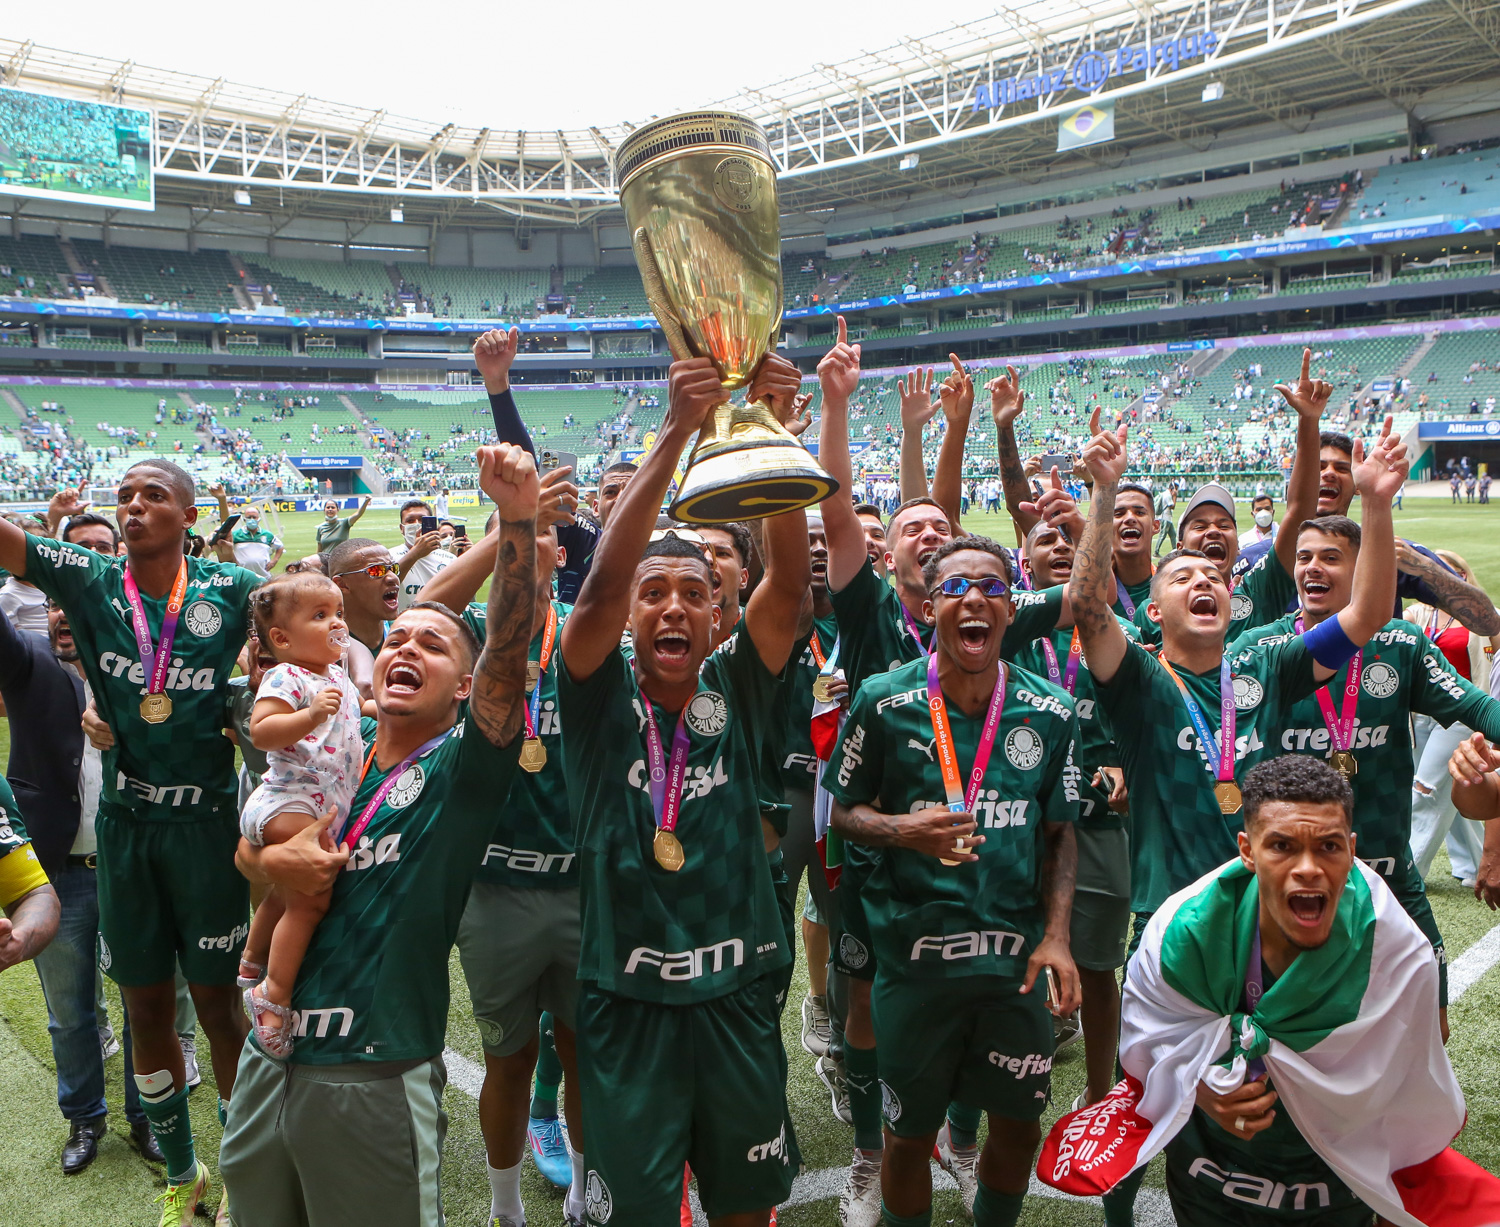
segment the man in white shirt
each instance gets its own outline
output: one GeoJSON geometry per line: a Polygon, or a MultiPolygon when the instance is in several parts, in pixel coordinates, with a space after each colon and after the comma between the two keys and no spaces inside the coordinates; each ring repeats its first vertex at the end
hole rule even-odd
{"type": "Polygon", "coordinates": [[[440,520],[444,520],[448,518],[449,514],[449,493],[448,489],[444,488],[440,492],[435,501],[435,508],[433,514],[440,520]]]}
{"type": "Polygon", "coordinates": [[[1242,549],[1250,545],[1275,538],[1277,526],[1273,496],[1262,492],[1257,494],[1252,501],[1254,525],[1239,536],[1239,544],[1242,549]]]}
{"type": "Polygon", "coordinates": [[[441,547],[441,535],[435,527],[429,532],[422,532],[423,517],[437,519],[433,507],[424,500],[412,499],[403,504],[399,512],[404,542],[391,551],[391,557],[397,564],[399,581],[398,612],[403,611],[417,599],[417,595],[426,584],[456,559],[456,555],[441,547]]]}

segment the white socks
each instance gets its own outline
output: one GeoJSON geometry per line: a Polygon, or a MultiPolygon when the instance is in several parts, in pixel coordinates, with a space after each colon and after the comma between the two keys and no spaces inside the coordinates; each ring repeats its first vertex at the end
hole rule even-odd
{"type": "Polygon", "coordinates": [[[564,1212],[567,1218],[581,1223],[584,1218],[584,1200],[587,1177],[587,1170],[583,1153],[573,1149],[570,1143],[569,1150],[572,1173],[572,1181],[565,1199],[564,1212]]]}
{"type": "Polygon", "coordinates": [[[492,1192],[491,1218],[502,1217],[520,1226],[526,1222],[520,1195],[520,1181],[522,1162],[507,1169],[497,1169],[485,1164],[492,1192]]]}

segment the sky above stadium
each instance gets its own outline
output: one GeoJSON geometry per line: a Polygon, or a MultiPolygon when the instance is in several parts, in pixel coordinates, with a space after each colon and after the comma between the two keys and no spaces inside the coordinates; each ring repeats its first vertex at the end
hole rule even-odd
{"type": "Polygon", "coordinates": [[[8,14],[7,35],[49,46],[286,91],[426,119],[503,129],[579,128],[640,119],[700,105],[842,60],[989,10],[971,0],[923,15],[893,0],[867,0],[855,8],[836,5],[779,9],[748,3],[654,0],[646,6],[597,0],[433,6],[372,0],[356,5],[316,0],[289,8],[209,8],[182,0],[154,0],[144,7],[111,0],[75,0],[67,4],[26,6],[8,14]]]}

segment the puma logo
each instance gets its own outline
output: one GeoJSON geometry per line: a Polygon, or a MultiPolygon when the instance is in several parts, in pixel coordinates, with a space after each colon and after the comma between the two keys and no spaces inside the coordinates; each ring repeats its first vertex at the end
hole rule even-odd
{"type": "Polygon", "coordinates": [[[923,752],[930,761],[935,762],[934,751],[936,736],[932,740],[925,744],[913,738],[908,739],[908,747],[917,749],[923,752]]]}

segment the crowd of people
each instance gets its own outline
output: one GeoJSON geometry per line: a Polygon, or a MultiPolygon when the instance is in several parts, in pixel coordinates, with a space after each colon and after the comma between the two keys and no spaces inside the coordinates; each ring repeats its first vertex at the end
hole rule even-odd
{"type": "MultiPolygon", "coordinates": [[[[1032,1180],[1101,1198],[1111,1227],[1129,1225],[1146,1161],[1165,1152],[1168,1195],[1179,1224],[1500,1222],[1500,1182],[1450,1149],[1466,1108],[1447,1056],[1447,961],[1422,879],[1445,836],[1479,900],[1500,905],[1500,826],[1466,825],[1500,817],[1500,708],[1488,662],[1500,615],[1461,559],[1395,537],[1392,515],[1409,463],[1388,419],[1365,440],[1325,429],[1333,385],[1304,362],[1274,389],[1292,430],[1285,487],[1242,504],[1223,486],[1142,485],[1133,419],[1098,404],[1071,428],[1079,464],[1067,475],[1026,458],[1027,397],[1013,368],[979,388],[965,367],[907,377],[896,472],[856,478],[849,441],[861,359],[842,323],[819,367],[818,459],[839,489],[815,507],[748,523],[682,524],[667,514],[679,458],[725,394],[711,359],[675,362],[654,447],[603,470],[587,500],[569,468],[543,468],[508,377],[520,337],[492,330],[474,344],[494,435],[472,449],[488,519],[472,539],[441,493],[404,503],[396,547],[356,533],[366,509],[326,504],[314,554],[289,558],[260,507],[217,488],[219,527],[200,531],[193,476],[163,457],[128,467],[110,520],[69,487],[54,494],[44,522],[0,522],[0,695],[13,722],[8,782],[0,782],[0,968],[33,958],[46,991],[66,1138],[63,1173],[89,1168],[107,1117],[90,950],[123,996],[130,1057],[124,1108],[137,1149],[165,1169],[161,1227],[185,1227],[208,1202],[213,1172],[196,1148],[180,1009],[196,1010],[220,1096],[221,1224],[439,1224],[450,951],[456,944],[485,1062],[479,1105],[492,1227],[523,1227],[520,1169],[529,1152],[577,1227],[678,1223],[692,1178],[710,1223],[767,1224],[802,1163],[786,1092],[788,1043],[801,1042],[854,1141],[839,1203],[840,1227],[929,1227],[934,1154],[978,1227],[1015,1224],[1032,1180]],[[1086,1089],[1043,1138],[1055,1050],[1082,1035],[1086,1089]],[[979,483],[964,478],[977,401],[987,394],[999,471],[979,483]],[[1009,513],[1011,540],[972,535],[963,518],[976,508],[1009,513]],[[921,430],[938,418],[946,427],[929,465],[921,430]],[[810,991],[787,1000],[799,959],[810,991]]],[[[748,387],[796,434],[807,423],[799,369],[772,353],[748,387]]]]}

